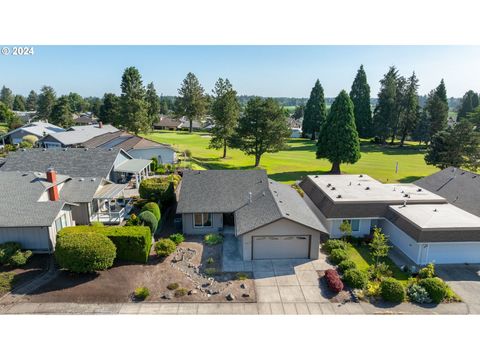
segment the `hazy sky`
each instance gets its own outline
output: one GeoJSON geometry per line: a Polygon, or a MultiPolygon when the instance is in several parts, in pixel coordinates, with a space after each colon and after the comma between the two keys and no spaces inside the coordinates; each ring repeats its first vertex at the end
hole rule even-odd
{"type": "Polygon", "coordinates": [[[320,79],[327,97],[334,97],[343,89],[349,90],[360,63],[364,65],[371,88],[371,96],[376,97],[381,77],[391,65],[395,65],[403,75],[409,76],[414,70],[420,80],[420,94],[425,94],[439,83],[441,78],[445,79],[448,96],[461,97],[469,88],[480,92],[480,47],[448,46],[35,46],[35,56],[0,56],[0,86],[4,84],[12,89],[14,93],[27,94],[32,89],[39,91],[43,84],[53,86],[58,95],[73,91],[85,96],[101,96],[106,92],[120,93],[120,83],[123,70],[129,66],[136,66],[142,73],[144,84],[153,81],[159,94],[176,95],[180,83],[189,71],[194,72],[209,93],[218,77],[226,77],[230,79],[239,94],[268,96],[307,97],[316,79],[320,79]]]}

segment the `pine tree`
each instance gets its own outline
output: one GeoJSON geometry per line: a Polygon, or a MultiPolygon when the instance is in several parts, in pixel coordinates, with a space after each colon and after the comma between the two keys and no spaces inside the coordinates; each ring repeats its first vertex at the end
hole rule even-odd
{"type": "Polygon", "coordinates": [[[186,116],[190,122],[189,131],[191,133],[193,128],[192,124],[193,120],[197,120],[205,114],[208,106],[208,98],[204,95],[204,90],[197,78],[194,74],[190,72],[183,81],[180,89],[178,89],[179,97],[176,102],[176,107],[177,115],[186,116]]]}
{"type": "Polygon", "coordinates": [[[423,141],[425,144],[428,142],[429,136],[429,123],[427,113],[425,107],[421,112],[420,110],[419,118],[418,122],[412,133],[412,139],[419,142],[420,145],[423,141]]]}
{"type": "Polygon", "coordinates": [[[0,91],[0,102],[4,103],[11,111],[13,108],[14,96],[11,90],[12,89],[10,89],[6,87],[4,85],[0,91]]]}
{"type": "Polygon", "coordinates": [[[38,97],[37,111],[37,115],[40,119],[45,120],[50,119],[51,114],[56,101],[56,96],[55,92],[53,88],[49,86],[43,86],[40,94],[38,97]]]}
{"type": "Polygon", "coordinates": [[[457,119],[459,119],[466,118],[467,114],[473,112],[475,108],[479,106],[479,95],[472,90],[468,90],[465,94],[462,99],[462,101],[458,111],[457,119]]]}
{"type": "Polygon", "coordinates": [[[18,111],[25,111],[25,98],[21,95],[16,95],[14,99],[13,106],[13,110],[18,111]]]}
{"type": "Polygon", "coordinates": [[[302,125],[304,136],[310,135],[312,140],[315,140],[317,134],[320,130],[321,125],[325,122],[326,116],[326,106],[324,96],[324,91],[318,79],[317,79],[314,86],[311,91],[309,100],[307,101],[304,112],[304,119],[302,125]]]}
{"type": "Polygon", "coordinates": [[[292,116],[295,120],[298,120],[304,117],[304,115],[305,105],[298,105],[297,107],[296,105],[294,112],[292,116]]]}
{"type": "Polygon", "coordinates": [[[350,97],[354,106],[354,113],[357,130],[360,137],[365,138],[371,137],[373,133],[372,113],[370,103],[370,89],[364,69],[363,65],[361,65],[358,71],[351,88],[350,97]]]}
{"type": "Polygon", "coordinates": [[[374,111],[373,121],[374,127],[374,132],[380,143],[385,143],[387,138],[391,136],[394,125],[398,118],[397,88],[398,82],[398,72],[395,67],[390,67],[389,71],[385,74],[383,79],[380,81],[381,87],[378,96],[378,101],[374,111]]]}
{"type": "Polygon", "coordinates": [[[29,111],[36,111],[37,109],[37,103],[38,97],[37,93],[33,90],[31,90],[26,100],[26,110],[29,111]]]}
{"type": "Polygon", "coordinates": [[[400,125],[400,135],[401,137],[400,144],[401,148],[404,144],[406,137],[413,132],[417,125],[420,117],[420,109],[418,97],[418,79],[414,72],[411,77],[407,81],[405,92],[402,105],[403,109],[401,114],[400,125]]]}
{"type": "Polygon", "coordinates": [[[102,104],[99,111],[99,118],[103,123],[107,124],[111,124],[115,126],[121,126],[121,120],[119,115],[120,109],[120,99],[115,94],[111,93],[105,93],[103,99],[102,104]]]}
{"type": "Polygon", "coordinates": [[[240,113],[240,106],[237,99],[237,94],[228,79],[219,78],[216,83],[213,91],[214,95],[211,112],[214,126],[211,131],[212,135],[209,146],[211,148],[218,149],[223,148],[223,158],[226,158],[227,148],[231,138],[234,134],[240,113]]]}
{"type": "Polygon", "coordinates": [[[68,96],[60,96],[56,101],[55,105],[53,107],[49,120],[54,124],[61,127],[68,128],[74,125],[72,114],[69,103],[68,96]]]}
{"type": "Polygon", "coordinates": [[[158,96],[155,88],[153,82],[152,82],[147,85],[146,97],[147,107],[147,112],[149,121],[150,129],[156,121],[158,121],[160,113],[160,100],[159,96],[158,96]]]}
{"type": "Polygon", "coordinates": [[[357,162],[361,158],[358,133],[356,129],[353,108],[353,104],[346,92],[342,90],[333,103],[326,121],[322,125],[319,135],[316,154],[317,158],[327,158],[332,164],[331,173],[336,174],[341,174],[340,166],[343,162],[352,164],[357,162]]]}
{"type": "Polygon", "coordinates": [[[448,102],[444,80],[442,79],[438,87],[430,92],[427,101],[425,108],[426,112],[429,129],[428,130],[428,141],[432,138],[434,134],[446,128],[447,124],[449,107],[448,106],[448,102]]]}
{"type": "Polygon", "coordinates": [[[150,127],[147,110],[147,104],[145,100],[145,90],[140,73],[135,67],[130,67],[124,70],[122,78],[121,87],[122,93],[120,99],[120,124],[126,129],[137,134],[144,131],[149,131],[150,127]]]}

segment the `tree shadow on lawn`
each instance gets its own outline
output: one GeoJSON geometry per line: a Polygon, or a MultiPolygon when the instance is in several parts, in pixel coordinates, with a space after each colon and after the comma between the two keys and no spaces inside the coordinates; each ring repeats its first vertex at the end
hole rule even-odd
{"type": "Polygon", "coordinates": [[[400,147],[397,145],[386,145],[374,144],[368,141],[361,141],[360,149],[362,153],[382,153],[386,155],[416,155],[425,153],[425,148],[413,145],[405,145],[404,147],[400,147]]]}
{"type": "Polygon", "coordinates": [[[400,178],[398,181],[401,183],[411,183],[424,177],[422,176],[405,176],[407,177],[400,178]]]}
{"type": "Polygon", "coordinates": [[[298,181],[309,175],[329,174],[329,170],[319,170],[315,171],[298,171],[286,172],[271,174],[269,174],[269,178],[276,181],[281,182],[298,181]]]}

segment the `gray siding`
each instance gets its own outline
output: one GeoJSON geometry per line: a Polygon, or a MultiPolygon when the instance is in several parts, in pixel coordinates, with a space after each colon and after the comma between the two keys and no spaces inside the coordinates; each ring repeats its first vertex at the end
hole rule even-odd
{"type": "Polygon", "coordinates": [[[193,217],[193,213],[186,213],[182,215],[182,221],[183,233],[189,235],[198,235],[212,233],[216,233],[222,230],[223,226],[223,213],[212,213],[212,226],[208,227],[198,228],[194,227],[193,217]]]}
{"type": "Polygon", "coordinates": [[[127,152],[133,157],[133,158],[151,160],[153,157],[157,159],[159,163],[166,164],[173,164],[175,161],[175,151],[172,149],[164,147],[152,147],[154,148],[138,149],[132,149],[127,152]]]}
{"type": "Polygon", "coordinates": [[[76,225],[86,225],[90,224],[90,218],[89,203],[78,203],[79,206],[76,206],[72,207],[72,217],[75,222],[76,225]]]}
{"type": "Polygon", "coordinates": [[[17,227],[13,228],[0,228],[0,243],[10,242],[11,241],[20,243],[24,249],[29,249],[34,251],[45,252],[51,252],[51,246],[49,232],[49,227],[25,227],[21,228],[17,227]]]}

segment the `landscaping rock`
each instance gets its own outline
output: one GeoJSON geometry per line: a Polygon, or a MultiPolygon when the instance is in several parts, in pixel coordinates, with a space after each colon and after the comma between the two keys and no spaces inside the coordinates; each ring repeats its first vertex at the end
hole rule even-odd
{"type": "Polygon", "coordinates": [[[231,301],[235,300],[235,296],[233,294],[229,293],[226,297],[227,300],[230,301],[231,301]]]}
{"type": "Polygon", "coordinates": [[[242,296],[242,297],[247,298],[251,296],[247,293],[243,293],[242,296]]]}
{"type": "Polygon", "coordinates": [[[165,293],[162,297],[163,299],[170,300],[171,299],[171,295],[169,293],[165,293]]]}
{"type": "Polygon", "coordinates": [[[188,293],[188,295],[192,295],[197,294],[197,290],[193,289],[194,290],[190,290],[188,293]]]}
{"type": "Polygon", "coordinates": [[[243,283],[239,286],[243,289],[246,289],[247,288],[246,284],[243,283]]]}

